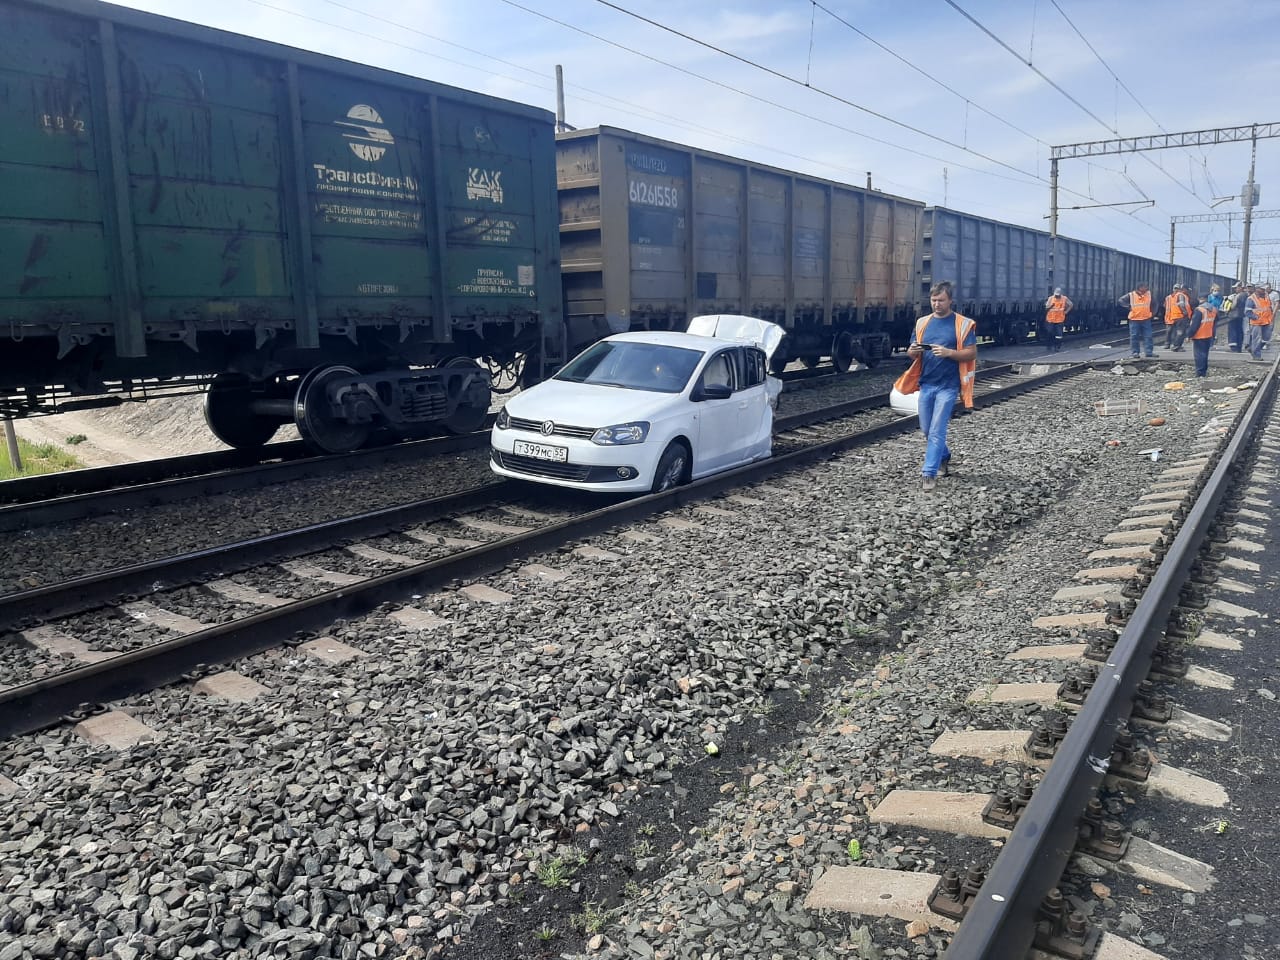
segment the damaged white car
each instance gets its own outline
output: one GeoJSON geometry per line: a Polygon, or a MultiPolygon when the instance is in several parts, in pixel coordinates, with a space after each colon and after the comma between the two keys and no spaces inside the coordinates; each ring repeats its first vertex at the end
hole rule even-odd
{"type": "Polygon", "coordinates": [[[615,335],[593,344],[548,380],[512,398],[498,416],[491,437],[491,469],[499,475],[600,492],[659,491],[771,456],[773,413],[782,383],[767,374],[769,360],[784,336],[783,328],[770,322],[738,315],[709,315],[691,319],[687,332],[638,332],[615,335]]]}

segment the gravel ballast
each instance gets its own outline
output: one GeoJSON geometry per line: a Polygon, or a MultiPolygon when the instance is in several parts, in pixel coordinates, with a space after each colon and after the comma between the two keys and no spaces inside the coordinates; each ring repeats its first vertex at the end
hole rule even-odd
{"type": "MultiPolygon", "coordinates": [[[[328,631],[365,655],[335,668],[287,649],[248,659],[237,668],[272,690],[266,698],[234,707],[173,687],[122,704],[163,738],[120,754],[83,745],[64,727],[0,745],[0,769],[23,789],[0,804],[0,926],[26,954],[64,956],[426,956],[523,956],[582,947],[617,955],[810,956],[863,934],[800,910],[799,901],[820,869],[848,861],[847,840],[861,839],[867,863],[927,870],[951,845],[940,837],[896,850],[867,829],[864,803],[919,775],[932,786],[978,782],[972,769],[938,770],[923,751],[944,726],[1008,722],[963,705],[960,677],[978,680],[1026,635],[1026,622],[1164,464],[1133,456],[1141,448],[1163,446],[1166,460],[1186,450],[1208,407],[1194,391],[1168,395],[1158,374],[1125,378],[1124,394],[1142,394],[1169,425],[1150,429],[1143,418],[1094,418],[1090,403],[1113,392],[1116,378],[1095,373],[954,424],[958,474],[926,498],[916,488],[922,445],[913,435],[742,490],[762,507],[726,499],[676,514],[699,527],[677,530],[657,521],[591,541],[621,559],[588,561],[564,551],[534,560],[570,574],[560,584],[528,579],[512,569],[483,581],[518,598],[501,606],[478,603],[453,590],[419,601],[448,623],[417,634],[378,614],[328,631]],[[549,917],[546,939],[522,909],[548,891],[576,899],[576,917],[604,880],[630,870],[604,840],[644,806],[643,791],[697,777],[711,743],[722,761],[750,767],[677,851],[641,850],[653,880],[613,896],[607,922],[549,917]],[[813,716],[740,754],[738,732],[800,702],[813,716]],[[900,643],[902,662],[877,662],[900,643]]],[[[912,949],[895,925],[866,925],[887,949],[912,949]]]]}

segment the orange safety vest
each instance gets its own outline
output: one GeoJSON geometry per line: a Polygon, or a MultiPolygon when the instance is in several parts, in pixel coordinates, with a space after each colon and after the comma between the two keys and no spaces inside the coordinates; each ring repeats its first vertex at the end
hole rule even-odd
{"type": "Polygon", "coordinates": [[[1046,318],[1046,322],[1056,324],[1065,322],[1066,311],[1065,307],[1067,298],[1063,296],[1050,297],[1051,303],[1047,309],[1046,318]]]}
{"type": "Polygon", "coordinates": [[[1273,312],[1269,300],[1265,295],[1261,296],[1254,294],[1250,299],[1254,306],[1255,315],[1250,321],[1250,325],[1255,326],[1261,326],[1270,325],[1273,320],[1273,312]]]}
{"type": "Polygon", "coordinates": [[[1166,325],[1172,324],[1186,315],[1178,301],[1178,294],[1171,294],[1165,298],[1165,314],[1164,321],[1166,325]]]}
{"type": "Polygon", "coordinates": [[[1128,320],[1141,321],[1148,320],[1152,318],[1151,305],[1151,295],[1149,291],[1145,296],[1134,291],[1129,294],[1130,300],[1130,310],[1128,316],[1128,320]]]}
{"type": "MultiPolygon", "coordinates": [[[[960,381],[960,396],[966,409],[973,407],[973,389],[976,371],[976,356],[974,360],[956,361],[959,367],[960,381]]],[[[919,391],[919,381],[923,366],[923,357],[919,355],[893,385],[901,394],[910,394],[919,391]]],[[[962,349],[965,341],[970,333],[976,331],[976,322],[956,312],[955,316],[957,349],[962,349]]],[[[932,315],[927,315],[917,320],[914,333],[914,342],[919,345],[932,315]]]]}
{"type": "Polygon", "coordinates": [[[1206,301],[1198,308],[1201,312],[1202,318],[1199,325],[1189,337],[1194,340],[1209,339],[1213,338],[1215,331],[1215,323],[1218,310],[1206,301]]]}

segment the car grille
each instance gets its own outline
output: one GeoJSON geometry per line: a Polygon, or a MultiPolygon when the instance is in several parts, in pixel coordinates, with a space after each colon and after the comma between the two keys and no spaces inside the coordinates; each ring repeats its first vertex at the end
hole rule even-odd
{"type": "Polygon", "coordinates": [[[529,457],[511,454],[494,450],[492,454],[499,465],[514,472],[551,479],[567,480],[581,482],[586,480],[590,470],[589,466],[567,463],[552,462],[529,457]]]}
{"type": "MultiPolygon", "coordinates": [[[[596,432],[595,428],[573,426],[556,423],[551,435],[571,437],[581,439],[589,439],[596,432]]],[[[513,417],[509,417],[509,429],[538,433],[541,434],[543,421],[513,417]]]]}

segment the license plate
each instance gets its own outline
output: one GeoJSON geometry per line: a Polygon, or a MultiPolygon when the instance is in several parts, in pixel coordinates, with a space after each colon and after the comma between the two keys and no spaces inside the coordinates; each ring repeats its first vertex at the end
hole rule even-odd
{"type": "Polygon", "coordinates": [[[558,462],[567,462],[568,456],[568,448],[566,447],[516,440],[514,444],[514,454],[542,460],[558,462]]]}

